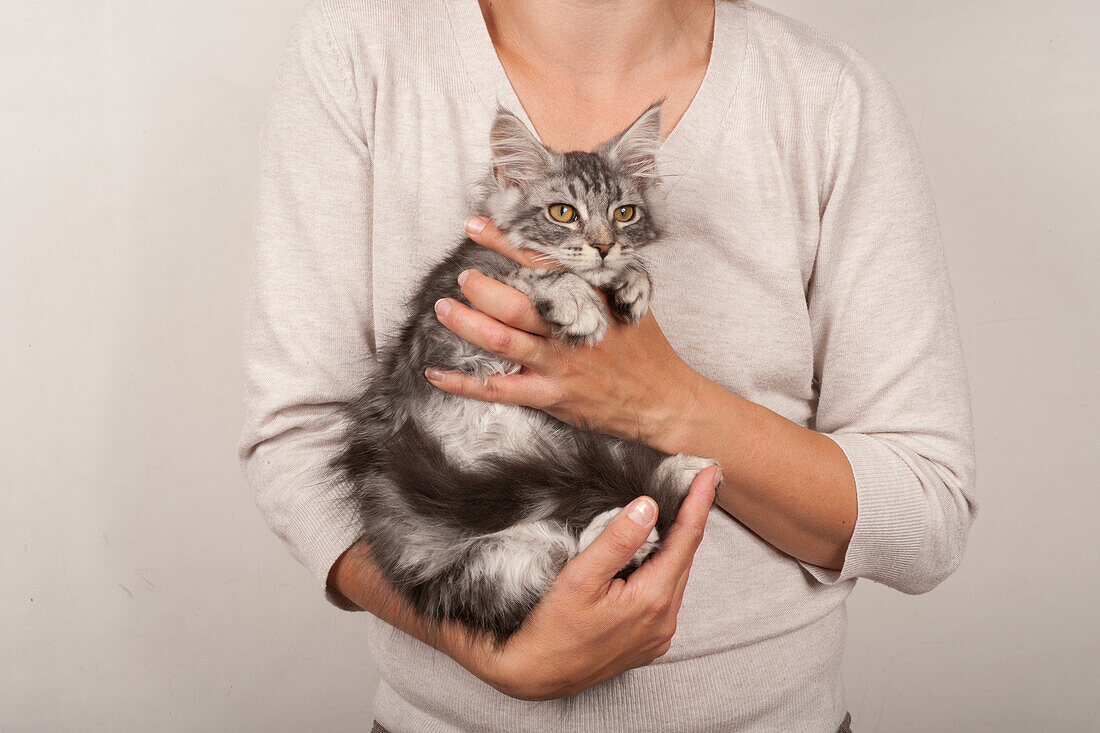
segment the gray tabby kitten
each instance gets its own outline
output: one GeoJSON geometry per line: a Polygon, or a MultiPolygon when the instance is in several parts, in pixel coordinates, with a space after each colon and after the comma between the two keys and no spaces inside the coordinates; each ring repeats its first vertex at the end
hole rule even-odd
{"type": "Polygon", "coordinates": [[[566,562],[586,547],[622,507],[643,493],[657,501],[658,525],[622,574],[628,573],[654,550],[672,522],[695,475],[713,462],[689,456],[668,456],[638,444],[565,425],[539,410],[454,396],[430,386],[423,374],[431,365],[481,376],[515,373],[520,367],[463,341],[437,321],[433,303],[445,296],[465,301],[455,278],[470,267],[526,293],[557,337],[582,349],[603,339],[611,316],[633,323],[646,314],[652,284],[637,251],[660,236],[648,199],[655,177],[655,154],[660,142],[660,103],[649,108],[627,129],[591,152],[558,153],[543,146],[517,117],[500,108],[491,129],[493,171],[483,184],[481,208],[517,247],[534,249],[566,269],[529,269],[467,238],[421,282],[400,335],[383,353],[361,396],[348,406],[344,449],[330,464],[345,483],[374,558],[387,580],[431,621],[458,620],[503,642],[517,630],[566,562]],[[608,294],[614,316],[609,314],[594,287],[608,294]]]}

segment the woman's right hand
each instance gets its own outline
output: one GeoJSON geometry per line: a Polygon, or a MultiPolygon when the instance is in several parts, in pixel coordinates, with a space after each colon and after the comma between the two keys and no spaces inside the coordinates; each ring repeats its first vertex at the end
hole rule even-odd
{"type": "Polygon", "coordinates": [[[635,667],[646,665],[667,652],[676,628],[676,620],[694,554],[699,545],[721,473],[717,466],[701,471],[693,483],[675,521],[659,549],[625,580],[614,577],[646,540],[656,521],[657,505],[648,497],[639,497],[620,512],[585,550],[566,564],[547,593],[518,632],[500,649],[485,639],[474,640],[456,627],[445,631],[440,648],[488,684],[511,697],[528,700],[547,700],[569,696],[635,667]]]}

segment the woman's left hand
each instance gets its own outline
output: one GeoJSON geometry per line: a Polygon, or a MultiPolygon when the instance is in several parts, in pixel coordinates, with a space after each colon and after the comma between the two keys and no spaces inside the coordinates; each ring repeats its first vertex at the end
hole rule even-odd
{"type": "MultiPolygon", "coordinates": [[[[522,366],[520,373],[490,376],[487,381],[459,372],[428,369],[428,380],[435,386],[450,393],[496,402],[535,407],[568,424],[644,443],[658,449],[673,442],[670,431],[694,400],[695,386],[703,378],[680,359],[664,336],[651,310],[639,323],[628,325],[612,317],[605,338],[595,346],[574,348],[549,336],[550,330],[524,293],[472,269],[459,276],[462,292],[476,310],[450,298],[440,300],[435,307],[441,323],[465,341],[522,366]]],[[[530,253],[514,249],[497,227],[489,223],[479,232],[466,228],[472,240],[529,267],[540,267],[530,253]]]]}

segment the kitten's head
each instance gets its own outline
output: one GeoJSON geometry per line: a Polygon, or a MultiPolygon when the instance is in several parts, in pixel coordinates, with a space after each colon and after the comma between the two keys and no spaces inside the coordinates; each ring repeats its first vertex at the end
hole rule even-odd
{"type": "Polygon", "coordinates": [[[489,215],[516,247],[534,249],[597,285],[605,284],[637,258],[637,249],[653,241],[660,234],[649,197],[656,182],[655,155],[660,143],[660,101],[649,108],[625,130],[591,151],[558,153],[542,145],[517,116],[499,108],[491,130],[493,173],[486,202],[489,215]]]}

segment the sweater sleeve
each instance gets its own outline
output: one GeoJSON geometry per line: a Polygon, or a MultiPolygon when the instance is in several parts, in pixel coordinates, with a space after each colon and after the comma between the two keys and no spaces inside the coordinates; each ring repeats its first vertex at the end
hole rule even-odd
{"type": "Polygon", "coordinates": [[[820,583],[833,584],[857,577],[872,579],[907,593],[927,592],[957,568],[978,507],[973,492],[975,470],[969,386],[936,212],[916,140],[898,97],[883,75],[858,56],[841,73],[830,123],[830,153],[823,181],[820,237],[807,297],[815,352],[815,377],[820,388],[815,427],[836,442],[850,461],[856,484],[858,519],[840,571],[800,563],[820,583]]]}
{"type": "Polygon", "coordinates": [[[373,330],[370,291],[370,235],[372,224],[372,166],[366,126],[370,123],[344,55],[322,3],[312,3],[296,23],[282,63],[261,136],[258,201],[244,329],[245,421],[238,445],[239,459],[263,518],[295,558],[311,571],[330,602],[348,611],[356,608],[326,586],[332,563],[362,534],[323,467],[339,447],[340,406],[351,399],[373,361],[373,330]]]}

